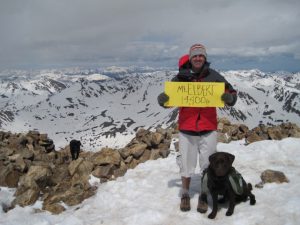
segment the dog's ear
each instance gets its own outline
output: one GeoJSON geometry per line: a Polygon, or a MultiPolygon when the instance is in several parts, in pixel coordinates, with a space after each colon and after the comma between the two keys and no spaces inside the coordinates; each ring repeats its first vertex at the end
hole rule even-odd
{"type": "Polygon", "coordinates": [[[228,153],[226,153],[227,156],[231,165],[232,165],[235,158],[236,157],[232,154],[228,153]]]}

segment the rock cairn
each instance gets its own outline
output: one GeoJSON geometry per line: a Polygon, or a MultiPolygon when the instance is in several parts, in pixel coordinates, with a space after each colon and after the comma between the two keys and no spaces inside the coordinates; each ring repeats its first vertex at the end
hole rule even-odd
{"type": "Polygon", "coordinates": [[[102,183],[124,175],[128,169],[133,169],[139,164],[149,160],[153,160],[167,157],[170,152],[170,146],[173,130],[168,130],[158,129],[155,133],[140,128],[135,137],[131,142],[121,149],[104,148],[97,152],[82,151],[79,158],[72,162],[68,145],[60,151],[55,150],[53,142],[47,135],[32,131],[26,134],[14,134],[7,132],[0,132],[0,186],[4,186],[16,188],[15,197],[11,205],[2,206],[5,212],[17,205],[25,206],[34,204],[39,199],[43,201],[43,210],[47,210],[55,214],[61,213],[65,208],[62,203],[71,206],[77,205],[87,198],[95,194],[96,186],[92,186],[89,181],[91,175],[99,178],[102,183]]]}
{"type": "Polygon", "coordinates": [[[293,137],[300,138],[300,128],[296,124],[292,123],[283,123],[279,125],[275,126],[267,126],[262,124],[250,130],[246,125],[242,124],[232,124],[229,120],[225,118],[221,118],[218,122],[218,142],[229,143],[230,141],[234,141],[238,140],[245,139],[245,144],[249,144],[257,141],[268,140],[280,140],[289,137],[293,137]]]}

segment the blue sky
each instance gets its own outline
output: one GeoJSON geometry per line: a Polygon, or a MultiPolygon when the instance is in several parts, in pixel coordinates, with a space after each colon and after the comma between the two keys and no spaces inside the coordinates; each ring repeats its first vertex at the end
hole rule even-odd
{"type": "Polygon", "coordinates": [[[111,65],[140,65],[176,67],[178,58],[188,52],[189,47],[196,42],[206,45],[209,60],[214,68],[221,70],[242,69],[259,69],[265,71],[273,71],[282,70],[294,72],[300,71],[300,0],[254,0],[250,1],[242,0],[185,0],[110,0],[42,0],[0,0],[0,70],[7,69],[15,69],[46,68],[76,66],[90,66],[95,67],[111,65]]]}

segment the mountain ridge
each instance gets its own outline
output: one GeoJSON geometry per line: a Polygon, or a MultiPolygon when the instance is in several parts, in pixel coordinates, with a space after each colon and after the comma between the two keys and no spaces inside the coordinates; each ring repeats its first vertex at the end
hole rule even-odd
{"type": "MultiPolygon", "coordinates": [[[[1,72],[0,79],[0,129],[16,132],[21,132],[29,129],[47,133],[57,143],[57,147],[65,146],[71,139],[80,139],[86,149],[95,150],[105,146],[119,147],[134,136],[138,128],[151,129],[173,126],[176,121],[177,113],[177,108],[164,109],[159,106],[156,99],[158,94],[163,91],[163,83],[176,75],[176,71],[158,70],[147,68],[140,69],[111,67],[105,70],[83,70],[75,69],[70,71],[62,70],[45,70],[32,73],[28,72],[5,75],[1,72]]],[[[300,109],[300,81],[299,74],[265,73],[258,70],[241,70],[237,71],[225,71],[220,73],[238,90],[238,103],[233,107],[218,108],[219,117],[227,117],[233,123],[243,123],[252,128],[263,122],[269,125],[274,125],[284,122],[293,122],[299,125],[300,109]]]]}

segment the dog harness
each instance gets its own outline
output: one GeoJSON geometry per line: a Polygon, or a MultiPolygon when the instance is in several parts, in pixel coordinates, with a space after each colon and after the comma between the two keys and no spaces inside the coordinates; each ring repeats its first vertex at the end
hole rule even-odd
{"type": "MultiPolygon", "coordinates": [[[[243,188],[242,175],[237,171],[233,168],[232,168],[228,176],[229,178],[230,183],[232,188],[237,195],[242,195],[243,193],[243,188]]],[[[207,174],[207,170],[205,170],[203,175],[202,180],[201,187],[202,193],[208,193],[209,191],[207,183],[208,178],[207,174]]]]}

